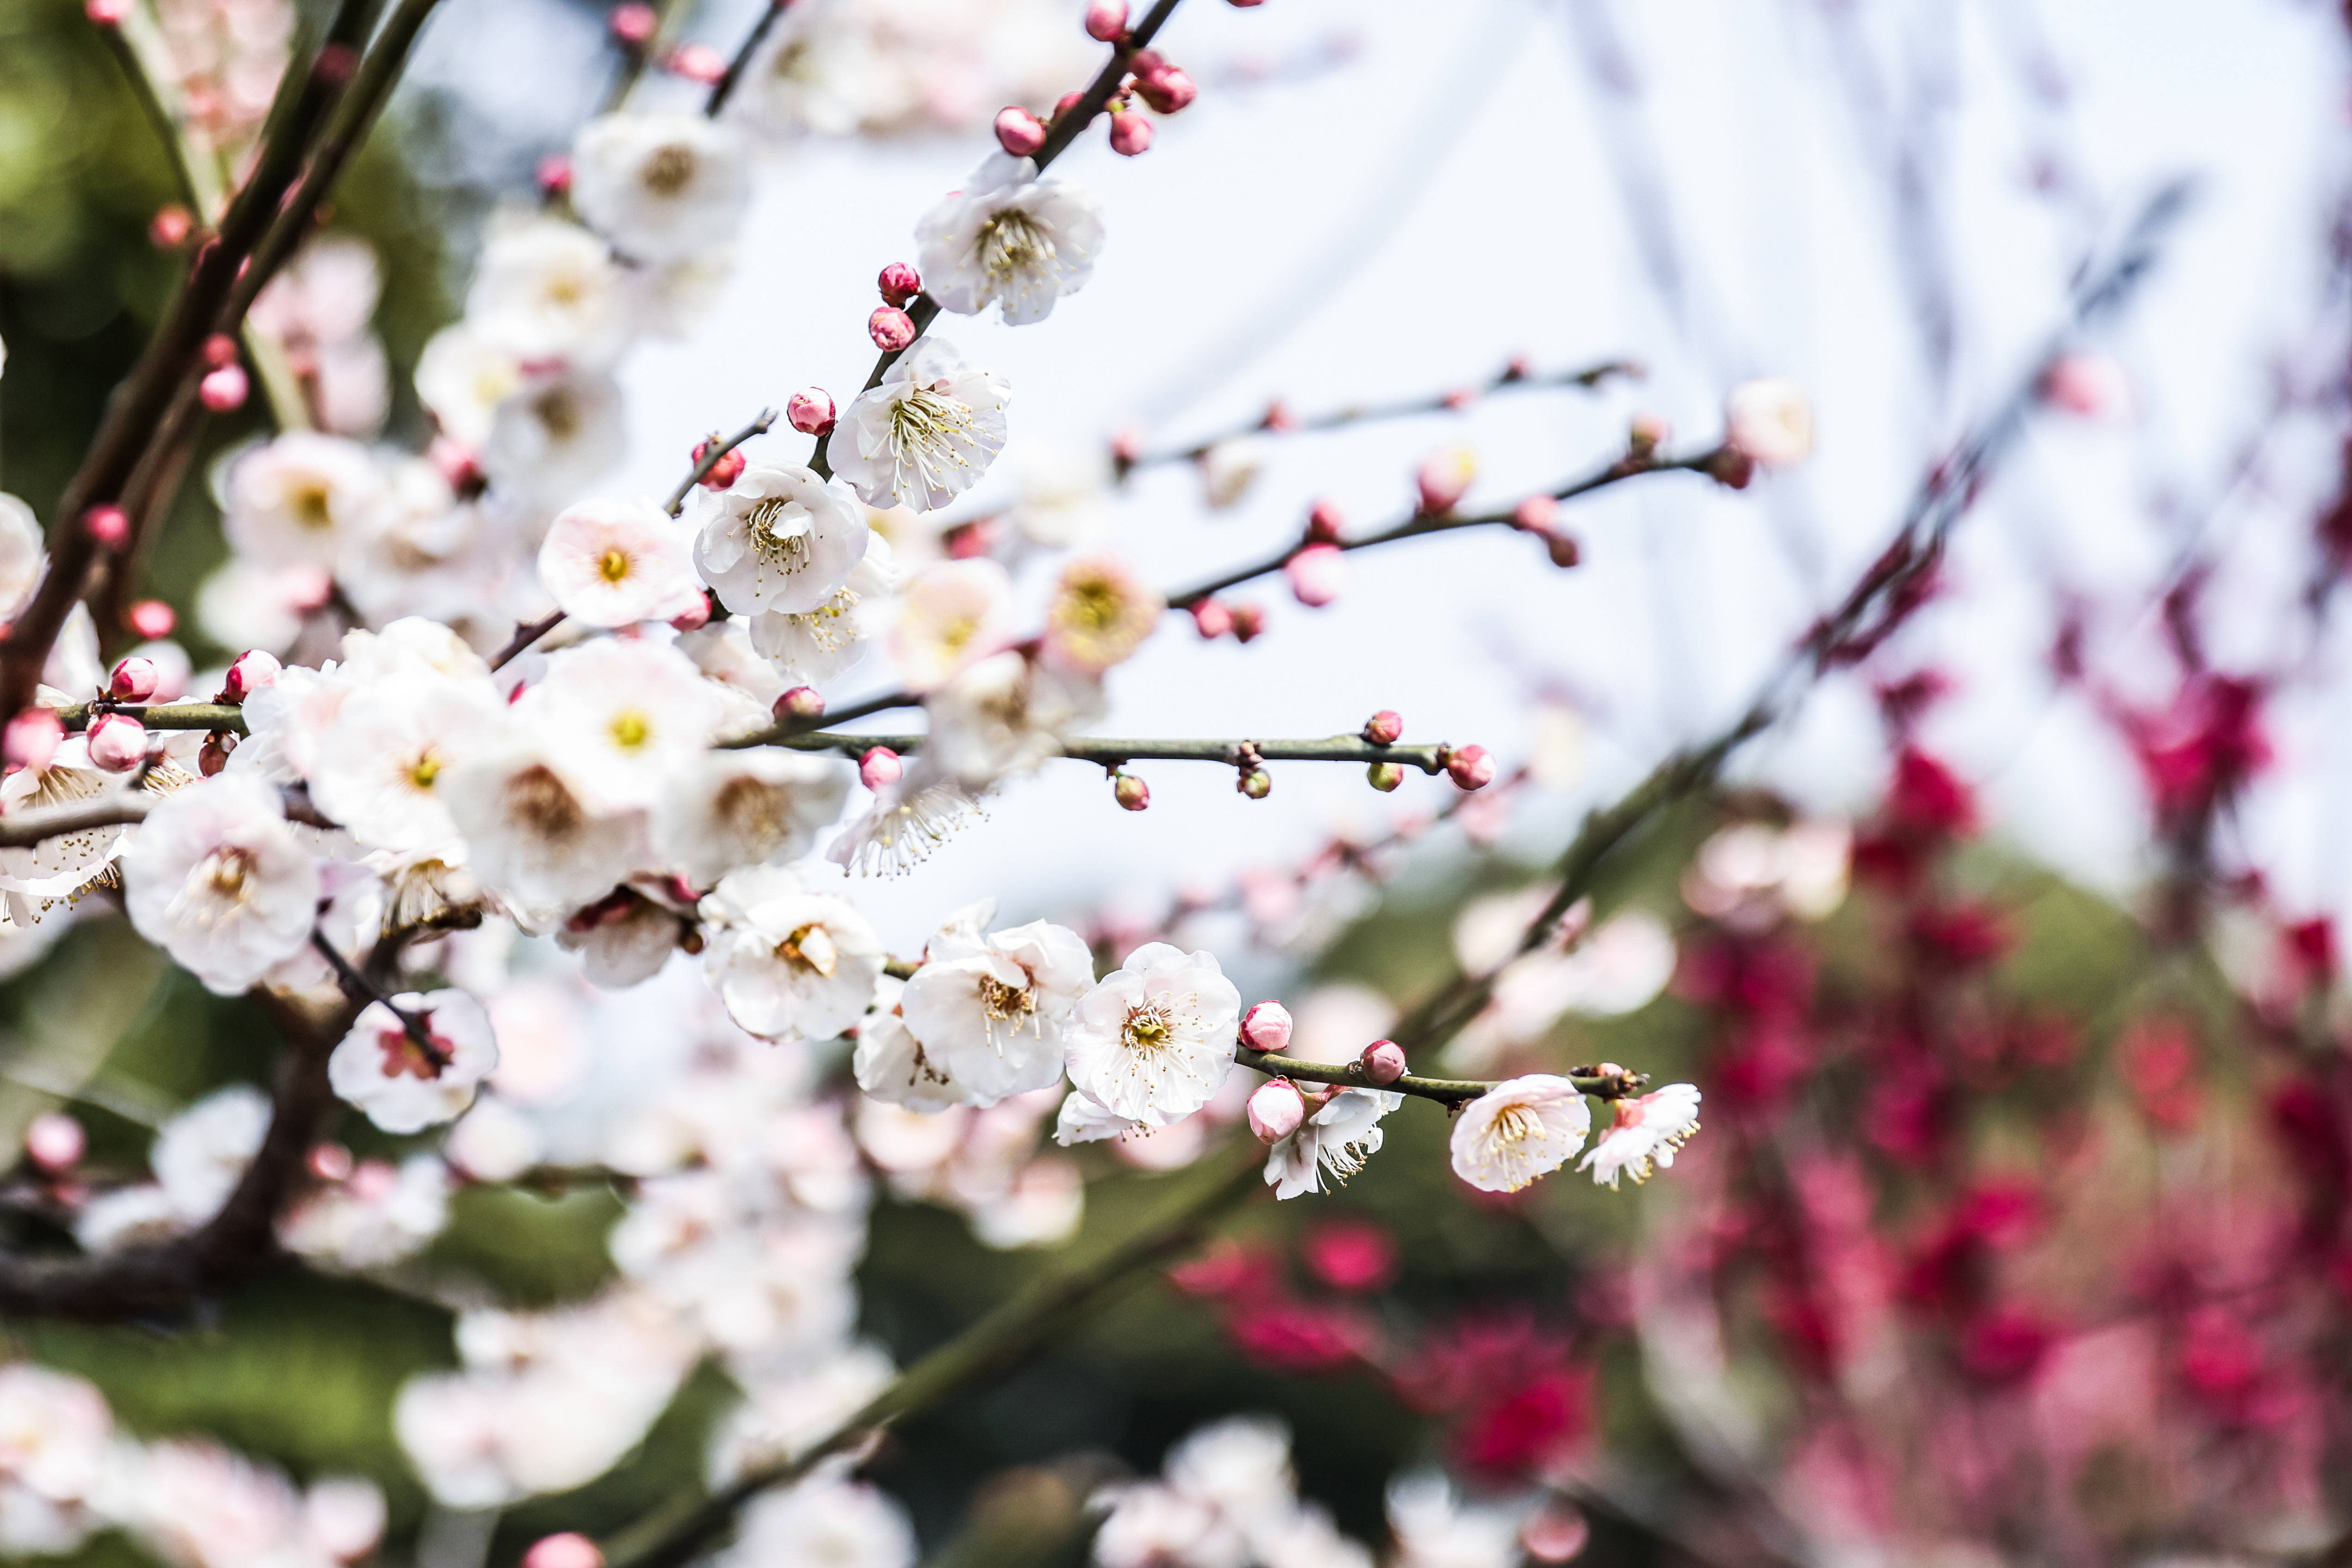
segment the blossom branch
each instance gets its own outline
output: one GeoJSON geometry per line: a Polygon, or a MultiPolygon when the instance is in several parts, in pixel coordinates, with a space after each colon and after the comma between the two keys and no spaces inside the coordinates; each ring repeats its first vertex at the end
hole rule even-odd
{"type": "Polygon", "coordinates": [[[1643,379],[1646,368],[1636,361],[1613,359],[1579,370],[1547,375],[1530,374],[1517,362],[1481,383],[1434,395],[1352,405],[1301,419],[1271,412],[1260,422],[1181,447],[1140,454],[1117,463],[1122,476],[1138,468],[1200,459],[1223,441],[1260,435],[1287,436],[1317,433],[1347,426],[1460,410],[1475,400],[1500,393],[1570,387],[1597,388],[1612,378],[1643,379]]]}
{"type": "MultiPolygon", "coordinates": [[[[1353,734],[1328,738],[1287,741],[1075,738],[1059,742],[1061,757],[1112,767],[1140,760],[1192,761],[1243,767],[1251,760],[1409,764],[1430,775],[1444,772],[1449,747],[1445,744],[1383,745],[1353,734]]],[[[849,734],[824,731],[771,732],[727,743],[731,749],[771,744],[807,752],[833,751],[854,757],[878,746],[908,755],[920,750],[929,738],[923,735],[849,734]]]]}
{"type": "Polygon", "coordinates": [[[717,119],[736,89],[757,52],[793,0],[769,0],[760,16],[707,97],[703,111],[707,117],[717,119]]]}
{"type": "Polygon", "coordinates": [[[29,847],[54,838],[104,827],[143,822],[159,797],[137,788],[125,788],[65,805],[0,816],[0,848],[29,847]]]}
{"type": "Polygon", "coordinates": [[[728,1527],[738,1511],[764,1489],[802,1479],[827,1458],[855,1449],[872,1436],[1021,1362],[1052,1340],[1075,1314],[1138,1270],[1193,1246],[1220,1214],[1263,1188],[1261,1149],[1245,1142],[1223,1161],[1209,1160],[1189,1178],[1190,1184],[1155,1216],[1093,1259],[1038,1280],[914,1364],[831,1433],[785,1459],[756,1467],[665,1524],[658,1512],[612,1541],[606,1558],[612,1568],[677,1568],[693,1559],[728,1527]]]}
{"type": "Polygon", "coordinates": [[[320,928],[313,927],[310,944],[327,962],[345,996],[360,1008],[379,1003],[401,1023],[403,1035],[415,1046],[437,1073],[448,1066],[452,1056],[448,1047],[433,1038],[417,1018],[395,1005],[388,995],[348,961],[320,928]]]}
{"type": "MultiPolygon", "coordinates": [[[[1444,1079],[1408,1074],[1390,1083],[1377,1083],[1365,1073],[1360,1060],[1334,1065],[1253,1050],[1244,1045],[1236,1053],[1238,1065],[1275,1077],[1323,1083],[1345,1088],[1381,1089],[1435,1101],[1452,1107],[1475,1100],[1496,1087],[1496,1081],[1444,1079]]],[[[1580,1066],[1565,1074],[1581,1093],[1603,1100],[1616,1100],[1631,1094],[1647,1083],[1647,1076],[1621,1069],[1608,1070],[1597,1066],[1580,1066]]]]}

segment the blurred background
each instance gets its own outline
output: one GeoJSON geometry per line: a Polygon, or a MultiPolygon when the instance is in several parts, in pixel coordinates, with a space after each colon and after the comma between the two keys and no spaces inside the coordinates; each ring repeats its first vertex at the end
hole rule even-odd
{"type": "MultiPolygon", "coordinates": [[[[1501,1202],[1446,1174],[1440,1112],[1408,1105],[1381,1155],[1338,1195],[1247,1210],[1223,1249],[1129,1291],[1033,1366],[892,1437],[864,1472],[907,1509],[926,1562],[1078,1563],[1091,1551],[1087,1494],[1234,1411],[1286,1421],[1300,1491],[1377,1554],[1419,1563],[2319,1560],[2345,1551],[2352,1142],[2332,924],[2352,910],[2352,689],[2333,597],[2346,558],[2347,17],[2315,0],[1275,1],[1247,8],[1190,0],[1160,40],[1203,89],[1139,160],[1085,139],[1059,169],[1100,199],[1110,236],[1090,284],[1037,328],[952,318],[941,333],[1013,384],[1013,441],[985,482],[925,529],[978,529],[1040,606],[1062,544],[1094,542],[1171,587],[1285,548],[1318,498],[1364,527],[1407,517],[1423,458],[1468,447],[1480,506],[1605,468],[1637,415],[1664,418],[1675,453],[1712,449],[1733,384],[1786,375],[1812,400],[1813,456],[1736,491],[1696,472],[1654,476],[1568,507],[1576,565],[1489,529],[1359,552],[1339,601],[1313,609],[1260,584],[1268,630],[1246,648],[1171,624],[1114,677],[1101,734],[1255,737],[1344,733],[1389,707],[1412,739],[1485,742],[1507,772],[1492,800],[1418,778],[1379,796],[1351,769],[1277,768],[1268,800],[1242,800],[1221,769],[1155,768],[1140,817],[1076,763],[1019,782],[909,875],[854,887],[895,952],[974,898],[1087,930],[1106,958],[1160,932],[1216,950],[1249,994],[1282,993],[1335,1056],[1351,1055],[1536,889],[1582,816],[1726,721],[1881,551],[1932,474],[2019,389],[2036,389],[2025,433],[1979,489],[1918,612],[1605,872],[1589,942],[1524,973],[1447,1063],[1483,1077],[1612,1059],[1705,1090],[1708,1126],[1668,1176],[1620,1194],[1564,1175],[1501,1202]],[[2128,307],[2043,372],[2074,285],[2172,185],[2189,196],[2128,307]],[[1433,1464],[1500,1521],[1498,1544],[1414,1545],[1391,1481],[1433,1464]],[[1591,386],[1506,387],[1443,410],[1290,435],[1259,426],[1486,384],[1518,356],[1542,376],[1634,361],[1591,386]]],[[[15,1325],[23,1352],[97,1383],[129,1431],[207,1434],[299,1478],[359,1471],[385,1489],[391,1560],[478,1568],[556,1529],[612,1531],[698,1478],[734,1393],[704,1363],[608,1474],[497,1510],[454,1508],[420,1485],[389,1416],[406,1379],[452,1363],[455,1300],[537,1308],[593,1298],[612,1278],[613,1189],[557,1182],[461,1190],[441,1238],[400,1270],[273,1274],[189,1321],[114,1330],[15,1325]]],[[[871,278],[988,150],[991,115],[1078,86],[1095,56],[1055,0],[803,0],[813,83],[759,110],[761,175],[743,240],[684,320],[627,357],[625,489],[666,493],[696,441],[814,384],[845,402],[867,369],[871,278]]],[[[0,481],[44,521],[177,275],[158,216],[176,196],[152,124],[79,5],[0,0],[0,481]]],[[[548,0],[446,0],[326,225],[372,254],[379,289],[336,372],[357,388],[348,433],[421,450],[432,431],[412,382],[423,346],[460,311],[482,236],[631,68],[604,7],[548,0]]],[[[64,1060],[97,1152],[135,1165],[156,1122],[225,1081],[265,1077],[268,1034],[96,914],[10,990],[9,1129],[49,1103],[64,1060]]],[[[995,1247],[878,1131],[862,1148],[881,1190],[856,1281],[858,1331],[903,1365],[1041,1268],[1051,1248],[995,1247]]],[[[156,0],[230,147],[317,16],[254,0],[156,0]]],[[[204,597],[226,557],[211,489],[192,479],[144,568],[197,667],[219,662],[204,597]]],[[[656,1004],[583,994],[592,1079],[610,1100],[669,1063],[656,1004]]],[[[1200,1151],[1090,1152],[1081,1245],[1133,1223],[1200,1151]]],[[[757,7],[676,0],[658,45],[733,50],[757,7]]],[[[196,475],[266,429],[257,405],[214,423],[196,475]]],[[[690,105],[703,89],[655,61],[631,102],[690,105]]],[[[101,1531],[79,1561],[139,1562],[160,1549],[101,1531]]]]}

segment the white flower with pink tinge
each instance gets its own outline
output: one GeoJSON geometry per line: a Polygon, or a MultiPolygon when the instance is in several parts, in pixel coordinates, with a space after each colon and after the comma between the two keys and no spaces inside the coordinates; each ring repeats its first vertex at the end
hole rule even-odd
{"type": "Polygon", "coordinates": [[[600,368],[619,355],[635,327],[630,280],[602,239],[578,225],[533,214],[494,220],[487,236],[463,313],[470,330],[482,342],[528,363],[600,368]]]}
{"type": "Polygon", "coordinates": [[[605,638],[560,652],[551,658],[548,675],[515,706],[518,715],[541,727],[578,792],[602,810],[652,806],[677,776],[709,747],[723,712],[720,696],[684,654],[658,643],[605,638]]]}
{"type": "Polygon", "coordinates": [[[923,964],[908,983],[898,1004],[914,1049],[903,1073],[881,1070],[886,1059],[880,1052],[861,1052],[861,1065],[875,1068],[870,1084],[862,1073],[859,1085],[870,1095],[920,1109],[942,1102],[984,1106],[1055,1084],[1062,1076],[1064,1030],[1079,998],[1094,984],[1093,959],[1086,942],[1075,931],[1041,921],[984,935],[995,910],[992,900],[959,910],[930,941],[923,964]]]}
{"type": "Polygon", "coordinates": [[[969,366],[950,345],[926,335],[899,356],[879,384],[857,396],[843,414],[826,448],[835,471],[872,505],[904,505],[919,510],[940,508],[975,484],[1003,447],[1008,429],[1009,384],[991,373],[969,366]]]}
{"type": "Polygon", "coordinates": [[[106,1479],[112,1416],[99,1390],[83,1380],[25,1363],[0,1365],[0,1552],[14,1557],[36,1554],[59,1555],[74,1552],[100,1522],[90,1508],[106,1479]]]}
{"type": "Polygon", "coordinates": [[[729,610],[745,616],[770,612],[801,615],[815,612],[829,603],[866,557],[870,532],[866,509],[843,480],[823,479],[811,469],[790,464],[762,463],[750,466],[715,502],[696,541],[694,555],[703,577],[729,610]]]}
{"type": "Polygon", "coordinates": [[[1214,1096],[1235,1060],[1240,994],[1211,952],[1188,953],[1168,943],[1151,942],[1134,950],[1124,964],[1080,999],[1066,1033],[1067,1070],[1072,1084],[1113,1115],[1154,1126],[1167,1125],[1198,1110],[1214,1096]]]}
{"type": "Polygon", "coordinates": [[[32,508],[16,496],[0,491],[0,616],[13,616],[29,598],[46,573],[45,536],[32,508]]]}
{"type": "Polygon", "coordinates": [[[641,811],[605,812],[574,783],[572,755],[534,727],[527,727],[485,756],[463,760],[437,787],[467,847],[467,867],[481,881],[530,909],[556,910],[589,903],[604,896],[649,858],[646,814],[641,811]]]}
{"type": "Polygon", "coordinates": [[[904,683],[918,693],[938,689],[975,663],[1002,650],[1014,637],[1014,613],[1011,580],[1004,568],[993,560],[980,558],[943,563],[926,568],[907,583],[899,596],[899,614],[888,637],[890,652],[904,683]]]}
{"type": "Polygon", "coordinates": [[[1099,207],[1082,189],[1054,178],[1040,179],[1034,161],[999,153],[975,169],[964,190],[951,194],[922,216],[917,226],[918,259],[928,293],[946,310],[971,316],[998,304],[1008,326],[1045,320],[1058,297],[1077,292],[1088,279],[1105,235],[1099,207]]]}
{"type": "Polygon", "coordinates": [[[123,856],[125,901],[132,924],[217,994],[235,994],[255,984],[275,965],[302,949],[310,938],[320,889],[319,866],[287,823],[277,790],[250,774],[225,773],[185,788],[157,805],[142,826],[123,856]]]}
{"type": "Polygon", "coordinates": [[[733,129],[699,114],[673,112],[612,112],[589,121],[576,136],[572,151],[572,200],[580,216],[626,257],[641,262],[677,261],[731,244],[751,196],[750,172],[742,140],[733,129]]]}
{"type": "Polygon", "coordinates": [[[457,834],[438,786],[457,759],[487,749],[505,717],[505,707],[486,678],[458,679],[434,673],[407,673],[366,685],[344,700],[317,746],[310,781],[317,806],[367,847],[404,852],[454,849],[457,834]]]}
{"type": "Polygon", "coordinates": [[[1803,460],[1813,450],[1813,408],[1800,384],[1788,378],[1766,378],[1745,383],[1734,388],[1726,402],[1726,445],[1766,468],[1786,466],[1803,460]]]}
{"type": "Polygon", "coordinates": [[[1265,1184],[1276,1187],[1279,1201],[1325,1190],[1325,1172],[1340,1182],[1359,1172],[1367,1159],[1381,1148],[1384,1136],[1379,1121],[1403,1103],[1403,1094],[1381,1089],[1343,1089],[1308,1114],[1296,1130],[1272,1145],[1265,1171],[1265,1184]]]}
{"type": "Polygon", "coordinates": [[[1671,1168],[1675,1152],[1700,1129],[1697,1116],[1702,1093],[1693,1085],[1679,1083],[1667,1085],[1646,1095],[1616,1100],[1616,1121],[1587,1152],[1577,1169],[1592,1171],[1595,1183],[1617,1188],[1621,1175],[1630,1174],[1639,1185],[1657,1168],[1671,1168]]]}
{"type": "Polygon", "coordinates": [[[239,457],[230,472],[221,527],[229,543],[239,554],[273,565],[299,563],[331,568],[347,543],[371,531],[390,496],[388,482],[368,448],[349,439],[297,430],[239,457]]]}
{"type": "Polygon", "coordinates": [[[616,627],[649,620],[667,620],[693,610],[701,602],[702,589],[691,562],[692,533],[648,498],[601,498],[575,503],[558,515],[550,526],[536,562],[541,581],[567,617],[590,626],[616,627]]]}
{"type": "Polygon", "coordinates": [[[1062,752],[1064,742],[1100,718],[1106,708],[1100,678],[1031,659],[1010,649],[980,661],[929,697],[924,707],[930,723],[927,759],[968,788],[982,788],[1009,774],[1027,773],[1062,752]]]}
{"type": "Polygon", "coordinates": [[[827,1568],[911,1568],[917,1558],[916,1536],[898,1504],[880,1489],[823,1471],[793,1486],[763,1493],[747,1510],[736,1542],[713,1560],[717,1568],[769,1568],[775,1564],[824,1564],[827,1568]]]}
{"type": "Polygon", "coordinates": [[[1581,1149],[1591,1130],[1591,1114],[1584,1097],[1570,1079],[1550,1075],[1529,1075],[1504,1081],[1463,1107],[1449,1140],[1454,1171],[1462,1180],[1485,1192],[1515,1192],[1565,1163],[1581,1149]]]}
{"type": "Polygon", "coordinates": [[[738,1026],[765,1038],[831,1039],[866,1014],[885,965],[882,943],[870,924],[844,897],[808,890],[791,872],[774,868],[751,868],[730,874],[701,903],[700,915],[710,930],[705,952],[707,974],[738,1026]]]}
{"type": "Polygon", "coordinates": [[[454,1119],[472,1102],[478,1086],[497,1066],[498,1053],[488,1016],[476,999],[462,991],[446,990],[425,994],[405,994],[368,1005],[328,1061],[330,1084],[340,1098],[365,1112],[376,1126],[388,1132],[409,1133],[454,1119]]]}

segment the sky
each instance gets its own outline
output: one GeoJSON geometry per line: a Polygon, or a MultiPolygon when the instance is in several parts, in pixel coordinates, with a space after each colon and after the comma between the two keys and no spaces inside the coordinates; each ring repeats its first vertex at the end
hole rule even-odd
{"type": "MultiPolygon", "coordinates": [[[[1409,740],[1480,741],[1508,761],[1526,752],[1532,691],[1572,693],[1588,726],[1580,781],[1532,805],[1516,844],[1535,854],[1672,748],[1735,713],[1771,662],[1884,545],[1926,468],[2012,386],[2063,310],[2070,277],[2167,181],[2192,179],[2195,205],[2109,349],[2128,379],[2127,406],[2095,420],[2048,416],[1961,529],[1942,601],[1904,647],[1961,680],[1927,736],[1989,794],[1996,831],[2093,884],[2123,893],[2141,876],[2142,813],[2127,759],[2076,697],[2053,694],[2044,668],[2058,586],[2087,594],[2126,647],[2150,637],[2144,607],[2192,523],[2228,542],[2220,656],[2252,668],[2296,658],[2320,678],[2277,714],[2278,776],[2249,803],[2244,840],[2295,906],[2352,911],[2352,837],[2337,825],[2352,767],[2352,689],[2332,636],[2313,641],[2273,612],[2312,502],[2333,483],[2334,441],[2315,422],[2286,422],[2232,488],[2279,378],[2329,374],[2342,324],[2323,309],[2327,216],[2346,171],[2344,26],[2316,0],[1274,0],[1252,9],[1191,0],[1160,41],[1205,87],[1141,159],[1118,159],[1090,136],[1056,168],[1101,200],[1110,235],[1089,285],[1036,326],[949,318],[934,331],[1013,385],[1012,445],[957,518],[1008,503],[1022,474],[1132,428],[1159,447],[1245,426],[1276,396],[1303,413],[1472,383],[1518,353],[1548,371],[1629,357],[1649,367],[1639,384],[1515,395],[1450,414],[1282,441],[1244,505],[1212,513],[1185,466],[1144,470],[1119,496],[1098,543],[1171,587],[1279,548],[1319,496],[1364,526],[1402,516],[1422,457],[1465,442],[1481,464],[1473,505],[1556,485],[1608,461],[1636,411],[1666,416],[1682,448],[1713,442],[1723,392],[1748,376],[1792,375],[1817,403],[1816,456],[1737,495],[1691,474],[1648,477],[1570,508],[1584,563],[1562,573],[1529,540],[1493,530],[1358,552],[1350,591],[1320,611],[1264,587],[1271,630],[1250,647],[1201,644],[1177,617],[1111,679],[1106,735],[1267,737],[1351,731],[1379,707],[1403,713],[1409,740]]],[[[665,491],[692,440],[816,384],[845,402],[872,363],[862,326],[880,265],[911,256],[914,218],[991,150],[983,134],[891,142],[802,141],[769,153],[746,239],[712,310],[684,341],[646,345],[625,367],[634,431],[624,486],[665,491]]],[[[1270,799],[1244,801],[1222,768],[1150,766],[1151,810],[1118,812],[1098,769],[1061,762],[1009,786],[914,875],[861,892],[887,940],[911,945],[949,909],[994,894],[1011,916],[1104,903],[1136,908],[1448,797],[1442,780],[1376,796],[1354,767],[1278,765],[1270,799]]],[[[474,27],[428,40],[419,72],[509,116],[515,138],[559,140],[597,59],[593,30],[541,0],[496,0],[484,25],[530,46],[545,91],[491,93],[474,27]]],[[[1737,768],[1828,810],[1865,805],[1885,765],[1865,696],[1834,682],[1737,768]]],[[[837,693],[889,684],[879,658],[837,693]]],[[[1051,571],[1038,562],[1022,578],[1034,606],[1051,571]]]]}

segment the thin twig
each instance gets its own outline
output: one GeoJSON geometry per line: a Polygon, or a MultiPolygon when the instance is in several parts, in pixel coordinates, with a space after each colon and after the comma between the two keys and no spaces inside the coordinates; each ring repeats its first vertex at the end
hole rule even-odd
{"type": "Polygon", "coordinates": [[[704,106],[705,116],[715,119],[720,113],[758,50],[790,5],[792,0],[770,0],[720,77],[713,86],[704,106]]]}
{"type": "MultiPolygon", "coordinates": [[[[1273,1053],[1261,1053],[1244,1047],[1237,1051],[1236,1064],[1267,1075],[1356,1089],[1380,1089],[1454,1106],[1479,1098],[1497,1086],[1496,1081],[1445,1079],[1408,1074],[1388,1084],[1378,1084],[1366,1076],[1360,1062],[1335,1064],[1309,1061],[1273,1053]]],[[[1605,1072],[1595,1067],[1577,1067],[1565,1075],[1581,1093],[1603,1100],[1617,1100],[1633,1092],[1648,1082],[1647,1076],[1623,1071],[1605,1072]]]]}
{"type": "MultiPolygon", "coordinates": [[[[1430,775],[1444,771],[1449,747],[1443,743],[1382,745],[1356,735],[1283,741],[1075,738],[1059,742],[1061,757],[1111,767],[1139,760],[1202,762],[1241,767],[1256,761],[1299,761],[1410,765],[1430,775]]],[[[777,731],[726,743],[730,748],[772,745],[810,752],[832,751],[856,757],[877,746],[908,755],[920,751],[929,739],[922,734],[888,735],[777,731]]]]}
{"type": "Polygon", "coordinates": [[[431,1037],[418,1018],[395,1005],[390,996],[358,970],[341,952],[321,929],[313,927],[310,944],[329,964],[346,996],[362,1006],[379,1003],[399,1021],[404,1035],[425,1058],[437,1074],[450,1064],[450,1050],[431,1037]]]}

